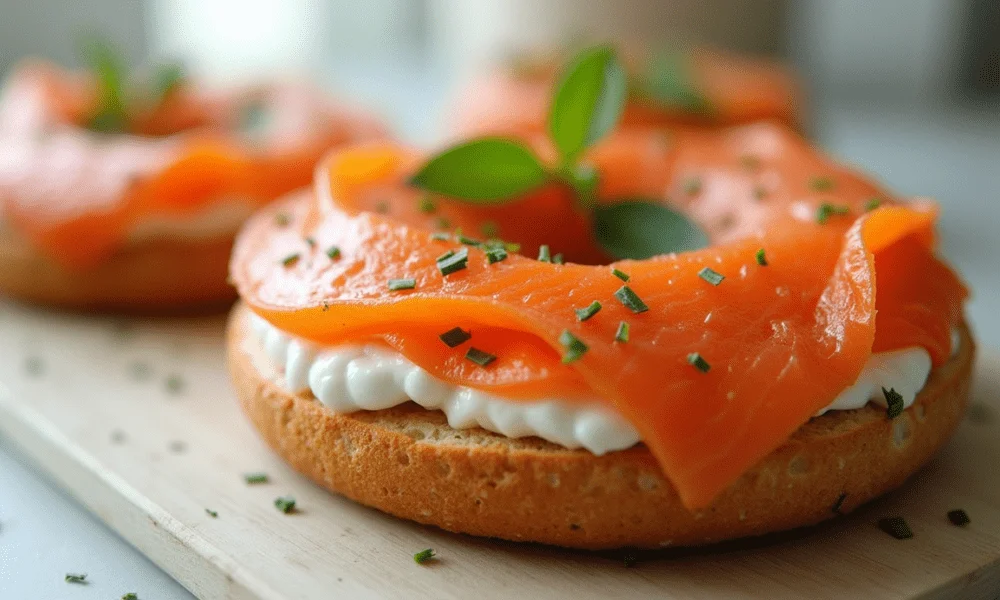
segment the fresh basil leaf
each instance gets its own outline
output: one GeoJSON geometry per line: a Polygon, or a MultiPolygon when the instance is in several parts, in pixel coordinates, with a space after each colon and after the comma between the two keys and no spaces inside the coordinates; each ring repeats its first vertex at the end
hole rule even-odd
{"type": "Polygon", "coordinates": [[[608,253],[618,259],[631,259],[642,260],[663,254],[696,250],[707,246],[709,242],[707,235],[693,222],[684,215],[661,204],[637,199],[611,204],[597,206],[594,211],[594,232],[597,240],[608,253]]]}
{"type": "Polygon", "coordinates": [[[99,37],[93,37],[84,41],[81,54],[86,65],[94,74],[98,89],[98,108],[88,127],[94,130],[108,133],[123,132],[127,129],[127,112],[125,88],[125,61],[120,50],[107,40],[99,37]]]}
{"type": "Polygon", "coordinates": [[[509,201],[544,184],[549,178],[544,167],[530,150],[520,142],[499,138],[483,138],[457,145],[430,159],[410,181],[411,185],[435,193],[480,204],[494,204],[509,201]]]}
{"type": "Polygon", "coordinates": [[[633,81],[633,93],[640,97],[645,98],[664,107],[678,109],[686,112],[704,116],[710,116],[714,110],[712,105],[695,81],[689,53],[674,51],[672,52],[661,52],[650,59],[644,72],[633,81]]]}
{"type": "Polygon", "coordinates": [[[175,62],[162,64],[157,66],[153,74],[152,81],[152,91],[154,99],[158,103],[160,102],[180,85],[184,78],[184,69],[182,64],[175,62]]]}
{"type": "Polygon", "coordinates": [[[600,46],[583,51],[576,57],[562,74],[556,89],[548,120],[549,133],[564,163],[572,162],[582,151],[608,133],[618,121],[623,110],[627,91],[627,85],[625,73],[614,49],[607,46],[600,46]]]}

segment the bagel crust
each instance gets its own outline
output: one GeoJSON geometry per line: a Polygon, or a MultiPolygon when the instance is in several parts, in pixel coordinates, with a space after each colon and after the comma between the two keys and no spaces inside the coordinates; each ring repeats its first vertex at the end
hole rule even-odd
{"type": "Polygon", "coordinates": [[[241,304],[234,308],[228,324],[228,364],[239,402],[266,442],[298,471],[332,491],[390,514],[455,532],[586,549],[699,545],[811,525],[849,511],[897,487],[931,458],[955,430],[967,406],[975,347],[966,324],[960,326],[961,347],[948,363],[934,369],[913,405],[892,421],[883,409],[870,404],[858,410],[832,411],[810,420],[782,445],[737,480],[705,510],[689,512],[644,445],[598,457],[585,450],[569,450],[536,438],[511,439],[480,429],[452,430],[441,411],[428,411],[412,403],[385,410],[336,415],[308,393],[295,395],[282,389],[282,376],[270,365],[250,332],[247,308],[241,304]]]}
{"type": "Polygon", "coordinates": [[[232,247],[232,237],[203,240],[160,240],[136,243],[127,246],[96,267],[83,270],[69,270],[52,260],[11,229],[0,224],[0,294],[32,303],[84,310],[107,310],[137,312],[164,312],[227,305],[237,298],[234,289],[227,283],[228,263],[232,247]]]}

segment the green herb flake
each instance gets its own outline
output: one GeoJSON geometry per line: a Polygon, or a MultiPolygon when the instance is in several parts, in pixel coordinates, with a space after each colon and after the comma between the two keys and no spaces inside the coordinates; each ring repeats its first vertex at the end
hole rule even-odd
{"type": "Polygon", "coordinates": [[[619,279],[624,282],[628,282],[630,280],[630,276],[626,273],[616,268],[612,268],[612,274],[619,279]]]}
{"type": "Polygon", "coordinates": [[[909,539],[913,537],[913,533],[906,521],[901,517],[890,517],[879,519],[877,523],[879,529],[898,540],[909,539]]]}
{"type": "Polygon", "coordinates": [[[474,347],[470,347],[465,354],[465,358],[481,367],[486,367],[497,359],[497,356],[478,349],[474,347]]]}
{"type": "Polygon", "coordinates": [[[504,247],[488,247],[485,252],[490,265],[504,260],[508,258],[508,254],[504,247]]]}
{"type": "Polygon", "coordinates": [[[457,251],[451,251],[437,260],[437,265],[443,276],[446,276],[467,268],[468,256],[468,251],[465,247],[457,251]]]}
{"type": "Polygon", "coordinates": [[[455,327],[439,335],[439,339],[450,348],[454,348],[468,341],[472,337],[470,332],[462,329],[459,327],[455,327]]]}
{"type": "Polygon", "coordinates": [[[185,385],[184,379],[179,374],[169,374],[165,381],[165,387],[167,392],[173,395],[178,395],[183,392],[185,385]]]}
{"type": "Polygon", "coordinates": [[[835,501],[831,508],[831,512],[838,515],[842,514],[841,510],[845,501],[847,497],[847,493],[845,492],[839,495],[835,501]]]}
{"type": "Polygon", "coordinates": [[[850,208],[845,205],[838,205],[827,203],[823,203],[817,208],[816,218],[817,222],[821,224],[826,223],[830,216],[837,215],[846,215],[850,214],[850,208]]]}
{"type": "Polygon", "coordinates": [[[499,228],[498,224],[492,221],[488,221],[481,224],[480,231],[484,237],[489,238],[495,238],[499,236],[499,228]]]}
{"type": "Polygon", "coordinates": [[[693,196],[699,194],[702,188],[702,180],[698,177],[691,177],[684,181],[683,187],[684,193],[689,196],[693,196]]]}
{"type": "Polygon", "coordinates": [[[904,409],[904,398],[893,388],[886,389],[883,386],[882,391],[887,404],[887,415],[889,419],[894,419],[902,413],[904,409]]]}
{"type": "Polygon", "coordinates": [[[864,212],[870,212],[880,207],[882,203],[881,199],[874,197],[867,200],[864,205],[864,212]]]}
{"type": "Polygon", "coordinates": [[[698,276],[705,281],[714,286],[718,286],[725,278],[725,276],[708,267],[704,267],[698,272],[698,276]]]}
{"type": "Polygon", "coordinates": [[[552,258],[553,265],[554,264],[564,264],[564,257],[563,253],[556,253],[552,258]]]}
{"type": "Polygon", "coordinates": [[[703,373],[709,372],[711,367],[709,363],[697,352],[694,352],[687,355],[687,362],[703,373]]]}
{"type": "Polygon", "coordinates": [[[603,304],[596,300],[586,307],[575,309],[575,313],[578,321],[586,321],[598,313],[601,309],[603,304]]]}
{"type": "Polygon", "coordinates": [[[430,235],[430,239],[434,241],[448,241],[451,236],[446,232],[435,232],[430,235]]]}
{"type": "Polygon", "coordinates": [[[436,220],[435,224],[437,228],[442,229],[449,229],[451,226],[451,221],[445,217],[439,216],[436,220]]]}
{"type": "Polygon", "coordinates": [[[423,564],[433,559],[435,559],[436,555],[434,549],[428,548],[415,553],[413,556],[414,561],[418,564],[423,564]]]}
{"type": "Polygon", "coordinates": [[[335,260],[341,258],[341,250],[336,246],[331,246],[326,250],[326,254],[331,260],[335,260]]]}
{"type": "Polygon", "coordinates": [[[275,224],[280,227],[287,227],[291,222],[291,218],[289,214],[284,212],[280,212],[275,215],[274,220],[275,224]]]}
{"type": "Polygon", "coordinates": [[[401,279],[392,279],[388,280],[387,284],[389,291],[398,291],[415,289],[416,285],[416,280],[412,278],[405,278],[401,279]]]}
{"type": "Polygon", "coordinates": [[[133,592],[131,592],[124,594],[121,598],[121,600],[139,600],[139,598],[137,594],[133,592]]]}
{"type": "Polygon", "coordinates": [[[823,192],[832,190],[834,187],[834,182],[832,178],[824,176],[812,178],[809,183],[810,188],[815,191],[823,192]]]}
{"type": "Polygon", "coordinates": [[[576,337],[569,331],[569,330],[565,330],[560,334],[559,341],[566,349],[566,353],[562,356],[562,364],[568,364],[574,362],[579,359],[587,352],[589,348],[586,344],[576,337]]]}
{"type": "Polygon", "coordinates": [[[66,573],[64,579],[64,581],[68,583],[81,584],[86,584],[87,574],[82,574],[66,573]]]}
{"type": "Polygon", "coordinates": [[[430,214],[434,213],[436,209],[436,205],[433,200],[433,199],[429,193],[422,195],[418,202],[418,209],[422,212],[426,214],[430,214]]]}
{"type": "Polygon", "coordinates": [[[550,263],[551,261],[550,249],[548,245],[540,245],[539,250],[538,256],[537,260],[541,262],[546,262],[550,263]]]}
{"type": "Polygon", "coordinates": [[[768,266],[765,250],[764,248],[759,248],[755,254],[756,263],[760,266],[768,266]]]}
{"type": "Polygon", "coordinates": [[[645,312],[649,310],[648,306],[644,303],[634,291],[626,285],[624,285],[613,294],[625,307],[629,308],[632,312],[637,314],[645,312]]]}
{"type": "Polygon", "coordinates": [[[212,518],[218,518],[218,512],[214,510],[206,508],[205,510],[206,514],[212,518]]]}
{"type": "Polygon", "coordinates": [[[282,259],[281,264],[285,267],[292,267],[296,265],[299,261],[301,257],[299,253],[294,253],[289,255],[282,259]]]}
{"type": "Polygon", "coordinates": [[[630,329],[629,323],[625,321],[620,321],[618,328],[615,335],[615,341],[618,342],[625,343],[629,341],[629,337],[630,329]]]}
{"type": "Polygon", "coordinates": [[[963,527],[971,523],[971,520],[965,511],[961,509],[956,509],[947,512],[947,518],[955,526],[963,527]]]}
{"type": "Polygon", "coordinates": [[[294,497],[290,496],[282,496],[274,499],[274,506],[283,513],[288,514],[293,512],[296,507],[296,501],[294,497]]]}
{"type": "Polygon", "coordinates": [[[269,477],[266,473],[262,472],[251,472],[243,475],[244,480],[246,483],[251,485],[268,483],[269,477]]]}

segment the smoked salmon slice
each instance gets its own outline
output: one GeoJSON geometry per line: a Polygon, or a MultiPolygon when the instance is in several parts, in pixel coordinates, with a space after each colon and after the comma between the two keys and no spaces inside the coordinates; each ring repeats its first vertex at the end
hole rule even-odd
{"type": "Polygon", "coordinates": [[[587,156],[603,175],[602,199],[625,191],[650,193],[690,215],[705,227],[713,243],[704,250],[608,264],[581,264],[600,252],[575,220],[552,220],[559,210],[574,211],[557,183],[503,207],[474,207],[439,197],[429,213],[423,194],[404,185],[418,161],[413,152],[386,144],[362,146],[333,154],[318,168],[315,193],[282,202],[254,217],[237,240],[230,271],[242,297],[253,311],[285,332],[325,345],[374,339],[388,345],[437,377],[522,401],[558,397],[571,402],[599,400],[632,422],[689,509],[702,508],[855,381],[873,351],[925,346],[937,365],[950,356],[951,330],[959,321],[966,289],[934,253],[935,207],[926,203],[904,203],[815,151],[785,127],[764,124],[711,132],[689,132],[669,140],[646,140],[639,134],[608,139],[587,156]],[[486,219],[495,226],[508,210],[532,225],[499,227],[503,238],[516,242],[548,235],[554,249],[576,243],[561,265],[513,254],[494,262],[489,246],[460,243],[461,237],[433,233],[435,219],[446,218],[472,231],[486,219]],[[456,326],[471,332],[470,345],[497,357],[485,367],[465,359],[466,347],[450,348],[437,337],[456,326]],[[467,254],[463,268],[445,273],[440,257],[467,254]],[[414,279],[413,289],[389,291],[388,279],[414,279]],[[575,311],[599,301],[600,311],[583,321],[575,311]],[[618,337],[621,322],[630,325],[627,342],[618,337]],[[724,278],[705,277],[705,268],[724,278]]]}
{"type": "MultiPolygon", "coordinates": [[[[765,120],[778,121],[794,127],[800,123],[801,95],[793,75],[777,62],[704,48],[666,53],[636,52],[629,68],[633,81],[632,92],[620,121],[619,128],[675,128],[731,126],[765,120]],[[640,72],[665,85],[668,98],[658,98],[656,94],[642,92],[640,72]]],[[[552,89],[563,60],[554,54],[493,71],[472,81],[459,95],[453,113],[454,128],[460,138],[478,134],[506,134],[526,136],[544,130],[552,89]]]]}
{"type": "Polygon", "coordinates": [[[126,243],[131,228],[147,219],[193,216],[218,202],[239,201],[254,207],[310,182],[315,162],[333,146],[384,136],[384,129],[369,116],[332,105],[315,90],[293,84],[212,93],[184,83],[155,107],[135,115],[129,134],[106,134],[87,131],[83,126],[96,101],[94,83],[84,76],[68,72],[46,63],[29,63],[15,70],[6,83],[0,103],[0,217],[33,244],[66,267],[85,268],[101,262],[126,243]],[[254,115],[267,121],[263,126],[249,122],[254,115]]]}

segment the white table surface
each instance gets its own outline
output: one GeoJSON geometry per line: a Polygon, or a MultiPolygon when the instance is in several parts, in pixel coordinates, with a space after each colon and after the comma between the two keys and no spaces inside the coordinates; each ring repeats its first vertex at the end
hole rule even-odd
{"type": "MultiPolygon", "coordinates": [[[[1000,258],[1000,174],[1000,126],[983,127],[980,116],[953,110],[946,114],[904,110],[873,112],[869,109],[832,107],[817,111],[815,134],[836,156],[863,166],[900,193],[936,197],[945,210],[941,222],[943,252],[960,270],[975,292],[968,311],[981,343],[1000,347],[1000,314],[996,300],[1000,295],[1000,277],[997,262],[1000,258]]],[[[0,600],[118,599],[126,592],[136,592],[142,600],[186,600],[193,596],[18,458],[11,448],[0,439],[0,600]],[[87,572],[89,585],[77,586],[62,581],[66,572],[87,572]]],[[[411,72],[377,78],[342,75],[337,84],[395,116],[395,126],[412,140],[428,141],[441,106],[437,101],[447,95],[446,85],[431,85],[411,72]]]]}

